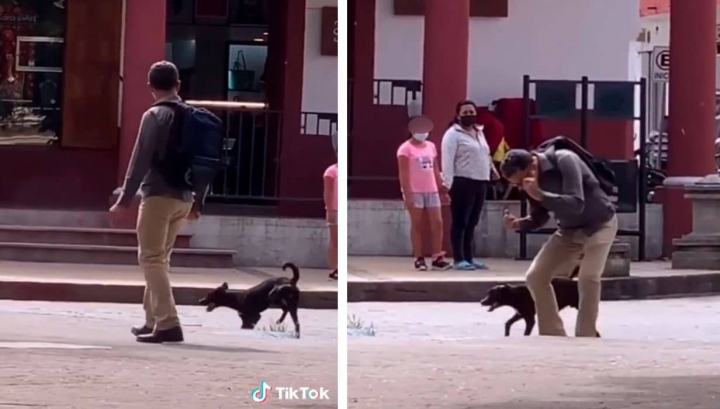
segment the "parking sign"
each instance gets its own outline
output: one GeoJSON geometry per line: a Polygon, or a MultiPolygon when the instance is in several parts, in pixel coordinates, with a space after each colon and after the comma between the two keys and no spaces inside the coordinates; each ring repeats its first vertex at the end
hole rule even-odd
{"type": "Polygon", "coordinates": [[[670,58],[670,51],[669,47],[655,47],[651,55],[651,82],[669,82],[670,58]]]}

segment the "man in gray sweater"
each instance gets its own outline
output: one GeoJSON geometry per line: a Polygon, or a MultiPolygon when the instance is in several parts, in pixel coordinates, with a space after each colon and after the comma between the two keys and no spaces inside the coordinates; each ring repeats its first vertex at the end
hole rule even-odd
{"type": "MultiPolygon", "coordinates": [[[[205,198],[207,187],[195,187],[196,190],[175,188],[169,185],[163,176],[158,159],[165,150],[175,112],[172,107],[154,105],[145,112],[141,121],[138,135],[130,161],[122,191],[116,203],[110,209],[110,213],[122,213],[128,209],[139,188],[142,196],[137,221],[137,235],[139,246],[138,260],[146,281],[143,304],[146,318],[143,326],[131,328],[138,342],[156,343],[171,342],[182,342],[184,338],[177,312],[169,278],[170,257],[177,235],[185,220],[198,218],[205,198]]],[[[165,60],[152,65],[148,74],[148,83],[155,102],[183,102],[178,95],[180,84],[178,71],[175,65],[165,60]]]]}
{"type": "Polygon", "coordinates": [[[503,222],[507,228],[526,231],[543,227],[549,221],[549,212],[553,213],[558,223],[558,230],[549,238],[533,261],[526,275],[526,281],[535,301],[540,335],[566,336],[563,323],[559,315],[557,303],[551,282],[554,275],[570,273],[579,261],[580,267],[578,279],[580,298],[576,327],[576,337],[597,337],[596,323],[598,315],[601,290],[601,278],[609,252],[616,235],[618,227],[614,204],[600,186],[597,177],[580,157],[570,150],[557,150],[551,148],[541,153],[533,153],[523,150],[510,150],[501,165],[501,172],[511,183],[523,189],[529,198],[531,215],[523,218],[515,217],[506,211],[503,222]]]}

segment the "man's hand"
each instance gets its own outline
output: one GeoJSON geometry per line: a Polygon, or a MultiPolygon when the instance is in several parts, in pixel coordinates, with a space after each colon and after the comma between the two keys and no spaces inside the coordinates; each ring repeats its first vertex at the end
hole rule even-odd
{"type": "Polygon", "coordinates": [[[127,209],[127,207],[123,206],[116,202],[116,203],[111,206],[109,210],[110,213],[116,214],[120,214],[124,213],[127,209]]]}
{"type": "Polygon", "coordinates": [[[197,220],[199,219],[201,214],[199,210],[196,210],[194,209],[190,211],[186,217],[187,220],[197,220]]]}
{"type": "Polygon", "coordinates": [[[541,190],[538,185],[536,177],[529,177],[523,179],[522,186],[523,190],[532,198],[538,201],[541,201],[543,195],[541,190]]]}
{"type": "Polygon", "coordinates": [[[504,209],[503,220],[503,225],[508,229],[512,229],[516,230],[520,227],[519,226],[518,218],[510,213],[508,209],[504,209]]]}
{"type": "Polygon", "coordinates": [[[492,181],[495,181],[500,179],[501,178],[499,173],[494,165],[492,165],[491,168],[491,174],[490,176],[492,181]]]}

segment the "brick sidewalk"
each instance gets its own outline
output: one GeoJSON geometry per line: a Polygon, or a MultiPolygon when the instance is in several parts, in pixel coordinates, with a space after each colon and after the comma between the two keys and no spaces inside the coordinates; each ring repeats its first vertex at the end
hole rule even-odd
{"type": "MultiPolygon", "coordinates": [[[[507,282],[522,283],[530,261],[519,261],[507,259],[489,259],[485,260],[490,269],[486,271],[458,271],[452,270],[441,272],[436,271],[418,272],[414,270],[411,257],[349,257],[348,300],[352,302],[374,301],[435,302],[477,302],[491,286],[507,282]]],[[[635,299],[720,293],[720,273],[712,271],[684,270],[671,270],[669,262],[639,262],[631,264],[631,278],[614,278],[604,280],[603,297],[608,300],[621,299],[635,299]]]]}
{"type": "MultiPolygon", "coordinates": [[[[142,274],[137,266],[69,264],[34,263],[0,261],[0,299],[51,301],[84,302],[141,303],[144,284],[142,274]]],[[[179,304],[194,305],[210,288],[214,288],[224,282],[228,282],[231,288],[240,290],[248,288],[268,278],[280,276],[291,276],[291,271],[284,271],[278,267],[265,268],[209,269],[172,268],[171,278],[175,291],[176,300],[179,304]]],[[[299,286],[303,291],[302,306],[306,308],[328,308],[335,309],[337,305],[337,281],[328,279],[326,270],[306,269],[301,267],[299,286]]]]}
{"type": "Polygon", "coordinates": [[[411,348],[404,342],[391,342],[375,339],[351,339],[349,347],[349,408],[368,408],[375,407],[405,409],[419,408],[526,409],[677,409],[681,408],[716,409],[720,406],[720,351],[715,344],[664,341],[638,342],[600,340],[554,339],[532,337],[491,341],[451,342],[413,340],[411,348]]]}

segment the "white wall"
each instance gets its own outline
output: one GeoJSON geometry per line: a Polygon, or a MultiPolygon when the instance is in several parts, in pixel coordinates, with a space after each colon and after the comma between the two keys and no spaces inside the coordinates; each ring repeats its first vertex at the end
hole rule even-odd
{"type": "Polygon", "coordinates": [[[646,30],[649,34],[649,42],[643,43],[643,51],[651,51],[654,46],[669,46],[670,29],[669,14],[662,14],[660,15],[656,15],[645,17],[641,19],[641,29],[646,30]]]}
{"type": "Polygon", "coordinates": [[[322,56],[320,52],[321,22],[321,7],[337,7],[337,0],[307,0],[304,57],[303,90],[302,111],[307,112],[337,113],[338,58],[334,56],[322,56]]]}
{"type": "MultiPolygon", "coordinates": [[[[539,79],[579,79],[584,76],[599,80],[629,80],[629,46],[637,36],[640,27],[639,0],[510,0],[510,18],[472,18],[470,25],[470,54],[468,95],[482,105],[501,97],[520,97],[522,92],[522,77],[526,74],[539,79]]],[[[375,74],[375,79],[422,79],[423,37],[423,17],[393,16],[392,0],[377,0],[375,74]]]]}
{"type": "MultiPolygon", "coordinates": [[[[641,27],[649,33],[650,37],[650,41],[643,44],[641,49],[645,52],[649,52],[656,46],[669,46],[670,40],[670,18],[669,14],[663,14],[659,15],[649,16],[641,19],[641,27]]],[[[716,78],[716,88],[720,88],[720,54],[717,59],[716,78]]],[[[720,31],[720,6],[717,10],[717,14],[716,21],[719,27],[718,30],[720,31]]],[[[647,61],[643,61],[644,69],[643,74],[647,77],[647,61]]],[[[720,32],[718,35],[720,40],[720,32]]]]}

